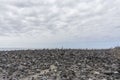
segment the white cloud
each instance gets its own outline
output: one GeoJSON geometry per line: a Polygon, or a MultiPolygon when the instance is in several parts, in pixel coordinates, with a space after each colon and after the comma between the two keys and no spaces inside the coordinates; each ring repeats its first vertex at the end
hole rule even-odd
{"type": "Polygon", "coordinates": [[[91,0],[93,1],[87,0],[66,0],[64,1],[58,0],[12,0],[0,0],[0,41],[3,42],[7,39],[6,43],[7,42],[10,43],[15,41],[17,44],[17,42],[22,43],[46,43],[46,44],[50,43],[71,41],[71,42],[84,40],[87,41],[107,40],[114,39],[112,40],[120,39],[119,33],[120,27],[119,29],[120,25],[119,23],[120,19],[120,1],[118,0],[91,0]]]}

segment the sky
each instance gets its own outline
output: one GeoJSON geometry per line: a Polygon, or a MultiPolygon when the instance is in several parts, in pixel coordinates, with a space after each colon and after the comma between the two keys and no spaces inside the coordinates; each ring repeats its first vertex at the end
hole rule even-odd
{"type": "Polygon", "coordinates": [[[60,47],[67,48],[107,48],[117,46],[119,46],[120,42],[120,0],[0,0],[0,48],[62,48],[60,47]]]}

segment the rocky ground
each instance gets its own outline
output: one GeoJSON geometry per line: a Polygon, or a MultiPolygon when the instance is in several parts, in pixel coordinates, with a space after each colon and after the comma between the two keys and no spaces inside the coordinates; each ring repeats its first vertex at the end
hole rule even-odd
{"type": "Polygon", "coordinates": [[[120,48],[118,47],[111,49],[102,49],[98,50],[92,49],[94,50],[82,49],[54,49],[48,50],[50,49],[34,50],[25,50],[7,51],[0,51],[0,80],[120,80],[120,48]]]}

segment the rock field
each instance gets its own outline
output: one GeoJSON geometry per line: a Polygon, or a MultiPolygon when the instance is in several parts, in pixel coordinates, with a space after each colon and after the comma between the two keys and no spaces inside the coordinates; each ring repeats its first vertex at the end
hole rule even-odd
{"type": "Polygon", "coordinates": [[[5,51],[0,51],[0,80],[120,80],[120,48],[118,47],[110,49],[90,49],[92,50],[86,49],[50,49],[32,50],[23,50],[5,51]]]}

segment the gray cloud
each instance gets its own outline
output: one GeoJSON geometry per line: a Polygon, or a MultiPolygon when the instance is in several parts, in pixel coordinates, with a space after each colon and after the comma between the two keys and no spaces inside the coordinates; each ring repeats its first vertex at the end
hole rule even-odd
{"type": "Polygon", "coordinates": [[[0,0],[0,38],[7,37],[8,40],[14,37],[14,42],[16,39],[19,43],[19,39],[23,38],[23,42],[30,40],[32,42],[52,42],[56,41],[61,42],[72,40],[98,40],[103,39],[107,40],[112,39],[120,39],[120,36],[117,34],[120,34],[119,29],[120,23],[119,25],[120,17],[120,1],[118,0],[91,0],[93,1],[87,0],[66,0],[64,1],[58,0],[12,0],[0,0]]]}

